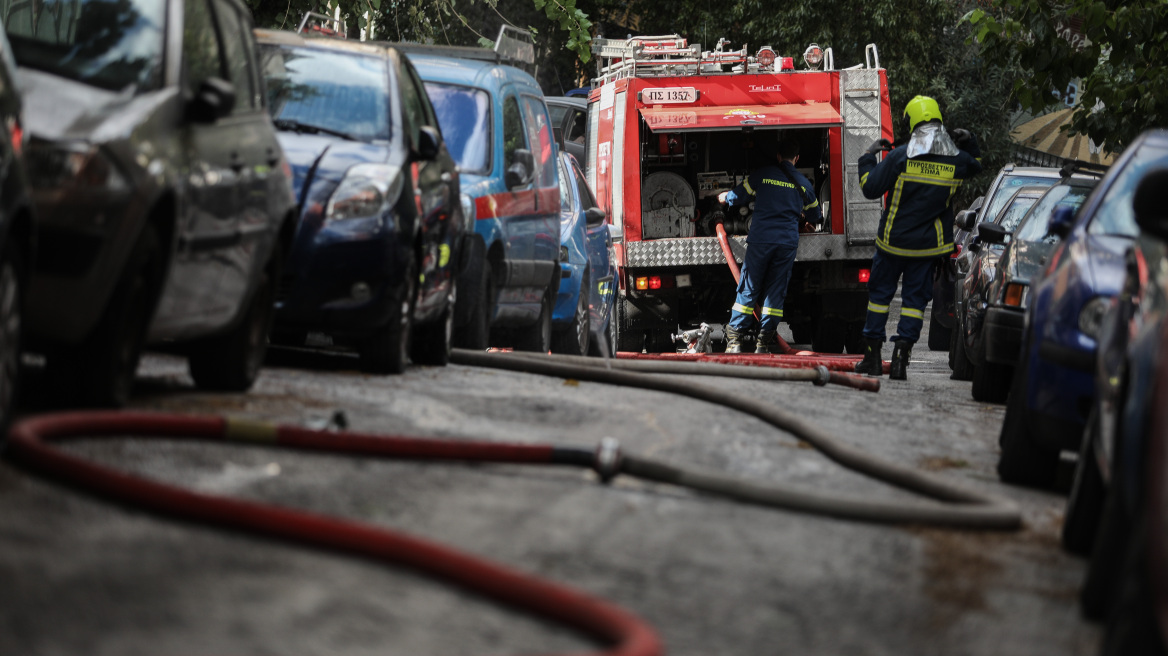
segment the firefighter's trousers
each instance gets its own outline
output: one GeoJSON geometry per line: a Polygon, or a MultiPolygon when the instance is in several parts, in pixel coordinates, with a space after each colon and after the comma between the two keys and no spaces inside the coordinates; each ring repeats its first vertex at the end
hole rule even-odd
{"type": "Polygon", "coordinates": [[[762,332],[776,332],[782,318],[785,297],[797,251],[797,244],[750,243],[747,249],[729,325],[740,332],[750,328],[754,321],[753,311],[756,303],[762,301],[760,312],[762,332]]]}
{"type": "Polygon", "coordinates": [[[923,324],[924,312],[932,298],[933,268],[937,261],[935,257],[914,258],[891,255],[877,248],[874,257],[868,284],[869,298],[865,327],[862,332],[865,338],[884,340],[886,336],[886,326],[890,304],[895,294],[899,279],[901,283],[902,308],[896,334],[891,340],[915,343],[919,338],[923,324]]]}

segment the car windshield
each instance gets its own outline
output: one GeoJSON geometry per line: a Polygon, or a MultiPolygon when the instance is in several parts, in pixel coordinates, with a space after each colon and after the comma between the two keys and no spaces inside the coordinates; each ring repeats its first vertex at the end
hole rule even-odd
{"type": "Polygon", "coordinates": [[[167,3],[157,0],[41,0],[37,2],[18,0],[0,0],[0,10],[15,57],[20,66],[40,70],[100,88],[115,91],[157,88],[160,83],[167,3]]]}
{"type": "Polygon", "coordinates": [[[1058,175],[1043,177],[1037,176],[1009,175],[1004,178],[994,194],[987,210],[980,219],[981,222],[988,221],[997,222],[996,218],[1006,204],[1018,189],[1024,186],[1035,186],[1048,187],[1059,181],[1058,175]]]}
{"type": "Polygon", "coordinates": [[[426,90],[437,114],[439,124],[448,149],[464,173],[487,174],[491,168],[491,146],[492,140],[490,98],[486,91],[468,87],[430,82],[425,82],[426,90]]]}
{"type": "Polygon", "coordinates": [[[999,216],[998,224],[1006,230],[1011,232],[1015,229],[1027,212],[1037,201],[1037,197],[1030,194],[1023,195],[1019,194],[1014,197],[1014,199],[999,216]]]}
{"type": "Polygon", "coordinates": [[[1107,191],[1106,195],[1094,214],[1088,227],[1089,233],[1133,237],[1139,234],[1132,207],[1132,201],[1136,187],[1145,173],[1154,168],[1168,167],[1168,150],[1162,145],[1155,145],[1145,142],[1134,154],[1107,191]]]}
{"type": "Polygon", "coordinates": [[[1025,241],[1044,241],[1048,243],[1054,243],[1058,241],[1058,237],[1054,235],[1048,235],[1049,221],[1055,209],[1063,205],[1070,207],[1073,211],[1077,211],[1093,187],[1087,186],[1059,184],[1053,187],[1036,202],[1023,219],[1015,233],[1015,239],[1025,241]]]}
{"type": "Polygon", "coordinates": [[[327,134],[368,142],[377,140],[388,141],[390,130],[389,87],[387,61],[381,57],[317,48],[264,45],[261,50],[270,112],[277,127],[282,130],[327,134]]]}
{"type": "Polygon", "coordinates": [[[568,184],[571,179],[565,167],[565,163],[562,155],[559,160],[559,180],[561,207],[561,223],[568,223],[572,217],[571,214],[571,196],[568,184]]]}

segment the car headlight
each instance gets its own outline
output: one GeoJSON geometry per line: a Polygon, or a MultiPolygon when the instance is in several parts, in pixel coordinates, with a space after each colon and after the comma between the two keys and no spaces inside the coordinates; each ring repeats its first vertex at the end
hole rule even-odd
{"type": "Polygon", "coordinates": [[[97,147],[79,143],[68,144],[38,141],[28,143],[25,153],[25,165],[30,183],[34,188],[48,190],[79,189],[102,189],[110,191],[124,191],[130,188],[125,176],[111,159],[97,147]]]}
{"type": "Polygon", "coordinates": [[[403,187],[402,173],[399,167],[382,164],[359,164],[350,168],[332,195],[327,206],[325,216],[326,221],[336,221],[377,216],[394,204],[400,195],[403,187]]]}
{"type": "Polygon", "coordinates": [[[1100,332],[1103,318],[1110,304],[1110,298],[1101,296],[1092,299],[1084,306],[1079,315],[1078,324],[1080,331],[1093,339],[1097,338],[1100,332]]]}

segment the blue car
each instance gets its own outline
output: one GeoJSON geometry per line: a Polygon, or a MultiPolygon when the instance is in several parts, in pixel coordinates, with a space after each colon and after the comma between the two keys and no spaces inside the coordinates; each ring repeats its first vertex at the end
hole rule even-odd
{"type": "Polygon", "coordinates": [[[273,122],[292,170],[300,218],[278,296],[274,340],[302,344],[309,333],[324,333],[336,344],[357,348],[363,369],[375,373],[401,373],[410,359],[417,363],[443,365],[448,361],[452,342],[463,235],[470,231],[461,208],[457,167],[444,144],[435,113],[410,62],[395,48],[328,38],[307,38],[291,32],[257,30],[273,122]]]}
{"type": "Polygon", "coordinates": [[[1147,132],[1128,147],[1070,221],[1069,210],[1056,211],[1051,230],[1066,235],[1051,255],[1040,281],[1032,285],[1020,356],[1000,436],[999,477],[1006,482],[1041,487],[1053,485],[1061,449],[1078,451],[1096,390],[1094,380],[1098,340],[1104,314],[1121,287],[1125,273],[1124,257],[1139,232],[1132,215],[1131,200],[1138,181],[1150,168],[1168,165],[1168,132],[1147,132]]]}
{"type": "Polygon", "coordinates": [[[506,64],[494,52],[480,48],[432,47],[402,44],[419,73],[435,109],[440,126],[461,173],[462,203],[482,241],[468,257],[467,271],[481,271],[481,275],[470,275],[463,287],[486,301],[476,305],[456,343],[467,348],[481,348],[489,344],[545,353],[551,349],[553,311],[561,281],[560,190],[556,150],[551,122],[543,93],[534,78],[526,72],[506,64]]]}
{"type": "Polygon", "coordinates": [[[561,241],[566,257],[561,263],[561,278],[553,318],[553,352],[576,355],[588,354],[610,356],[614,353],[617,326],[613,319],[615,267],[610,255],[611,239],[604,211],[600,209],[575,158],[567,153],[560,153],[561,241]]]}

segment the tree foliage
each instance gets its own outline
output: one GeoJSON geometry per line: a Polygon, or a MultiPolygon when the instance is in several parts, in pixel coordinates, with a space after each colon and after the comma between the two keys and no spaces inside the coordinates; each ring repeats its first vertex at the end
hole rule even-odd
{"type": "Polygon", "coordinates": [[[988,65],[1024,65],[1027,73],[1014,82],[1013,93],[1024,109],[1038,112],[1058,102],[1055,92],[1065,89],[1072,80],[1081,79],[1080,102],[1072,116],[1070,132],[1087,135],[1113,151],[1120,151],[1147,127],[1163,126],[1168,115],[1168,70],[1163,64],[1168,58],[1168,0],[1002,0],[995,8],[972,10],[966,17],[975,30],[976,41],[982,45],[988,65]]]}

